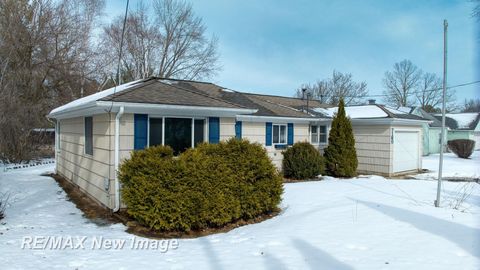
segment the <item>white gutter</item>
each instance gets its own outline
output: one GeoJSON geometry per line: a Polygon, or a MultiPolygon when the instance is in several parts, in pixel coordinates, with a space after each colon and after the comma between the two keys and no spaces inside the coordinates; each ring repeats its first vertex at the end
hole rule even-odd
{"type": "Polygon", "coordinates": [[[115,196],[115,206],[113,210],[113,212],[117,212],[120,208],[120,187],[118,178],[119,162],[119,156],[120,138],[119,134],[120,130],[120,119],[122,116],[124,112],[124,108],[122,105],[116,115],[115,120],[115,131],[114,140],[115,145],[114,158],[115,158],[114,163],[115,170],[114,171],[115,196]]]}

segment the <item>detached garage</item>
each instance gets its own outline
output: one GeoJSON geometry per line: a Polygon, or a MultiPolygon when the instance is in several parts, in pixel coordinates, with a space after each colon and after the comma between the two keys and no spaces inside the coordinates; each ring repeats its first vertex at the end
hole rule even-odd
{"type": "MultiPolygon", "coordinates": [[[[417,172],[422,169],[421,156],[423,150],[422,137],[423,136],[422,125],[429,122],[426,119],[381,105],[373,104],[368,105],[354,106],[346,107],[346,112],[352,121],[353,130],[355,139],[355,145],[359,164],[357,171],[361,174],[377,174],[387,176],[391,176],[417,172]]],[[[314,111],[330,116],[333,116],[337,108],[319,108],[314,111]]]]}

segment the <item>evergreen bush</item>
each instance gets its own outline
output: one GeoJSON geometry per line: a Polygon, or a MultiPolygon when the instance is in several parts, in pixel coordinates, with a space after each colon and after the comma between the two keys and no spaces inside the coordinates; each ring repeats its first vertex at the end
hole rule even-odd
{"type": "Polygon", "coordinates": [[[307,142],[298,142],[293,145],[283,152],[283,157],[282,166],[284,175],[286,178],[299,179],[299,180],[306,179],[310,179],[324,173],[325,168],[325,164],[324,159],[318,150],[311,144],[307,142]]]}
{"type": "Polygon", "coordinates": [[[448,148],[458,156],[458,157],[466,159],[470,157],[472,154],[474,150],[475,145],[475,141],[474,140],[464,139],[458,139],[454,140],[451,140],[447,142],[448,148]]]}
{"type": "Polygon", "coordinates": [[[167,146],[159,146],[133,152],[130,159],[125,160],[120,168],[119,178],[122,184],[122,200],[127,206],[127,213],[141,224],[160,231],[184,231],[195,230],[211,227],[218,227],[241,218],[248,219],[277,210],[283,190],[281,178],[261,145],[242,140],[232,139],[227,142],[222,142],[218,144],[200,144],[194,149],[190,149],[174,159],[172,149],[167,146]]]}
{"type": "Polygon", "coordinates": [[[345,107],[343,99],[340,99],[338,110],[333,119],[331,128],[329,134],[329,143],[324,152],[326,163],[327,172],[334,177],[352,177],[356,175],[358,163],[355,147],[355,142],[351,122],[349,118],[347,118],[345,111],[345,107]]]}

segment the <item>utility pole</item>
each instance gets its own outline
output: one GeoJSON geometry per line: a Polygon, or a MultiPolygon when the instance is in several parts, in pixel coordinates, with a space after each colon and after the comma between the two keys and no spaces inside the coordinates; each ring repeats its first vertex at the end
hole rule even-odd
{"type": "Polygon", "coordinates": [[[444,20],[444,57],[443,78],[443,82],[442,105],[442,119],[441,140],[440,153],[439,164],[438,181],[437,190],[437,194],[435,202],[435,207],[440,207],[440,196],[442,184],[443,157],[444,148],[445,144],[445,113],[446,101],[447,79],[447,32],[448,24],[447,20],[444,20]]]}

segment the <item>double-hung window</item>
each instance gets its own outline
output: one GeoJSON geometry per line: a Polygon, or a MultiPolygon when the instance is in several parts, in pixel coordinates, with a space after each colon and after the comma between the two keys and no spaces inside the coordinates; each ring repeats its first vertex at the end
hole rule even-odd
{"type": "Polygon", "coordinates": [[[318,126],[314,125],[312,125],[310,129],[311,137],[311,143],[314,144],[318,144],[319,142],[319,131],[318,126]]]}
{"type": "Polygon", "coordinates": [[[273,144],[286,144],[287,142],[287,125],[281,124],[274,124],[273,127],[273,134],[272,139],[273,144]]]}
{"type": "Polygon", "coordinates": [[[322,144],[327,143],[327,127],[324,125],[313,125],[310,127],[311,139],[311,143],[314,144],[322,144]]]}

